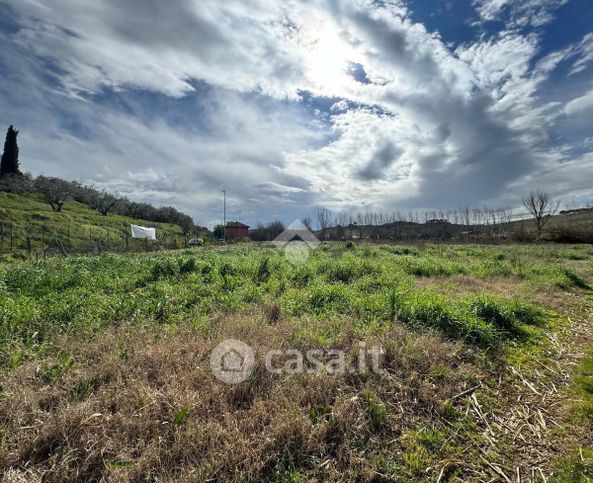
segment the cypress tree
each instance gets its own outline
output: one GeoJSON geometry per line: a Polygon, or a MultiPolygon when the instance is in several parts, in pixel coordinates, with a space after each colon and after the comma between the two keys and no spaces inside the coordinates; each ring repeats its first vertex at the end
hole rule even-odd
{"type": "Polygon", "coordinates": [[[19,151],[17,141],[18,131],[14,129],[12,125],[8,129],[4,146],[4,150],[0,164],[0,176],[11,175],[17,175],[21,174],[19,168],[19,162],[18,157],[19,151]]]}

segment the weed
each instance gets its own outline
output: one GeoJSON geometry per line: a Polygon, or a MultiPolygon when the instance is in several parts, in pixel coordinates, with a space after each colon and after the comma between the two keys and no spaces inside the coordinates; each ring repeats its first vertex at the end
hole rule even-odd
{"type": "Polygon", "coordinates": [[[265,257],[259,262],[256,270],[255,277],[255,282],[262,283],[267,281],[270,275],[271,271],[269,262],[269,258],[265,257]]]}
{"type": "Polygon", "coordinates": [[[150,281],[157,281],[163,278],[172,277],[179,273],[179,267],[176,261],[170,259],[164,258],[166,259],[159,260],[154,263],[151,270],[150,281]]]}
{"type": "Polygon", "coordinates": [[[386,405],[377,395],[373,390],[366,386],[360,393],[362,400],[364,401],[367,413],[372,425],[374,429],[379,429],[383,427],[387,421],[388,413],[386,405]]]}
{"type": "Polygon", "coordinates": [[[183,275],[189,274],[198,271],[198,264],[196,259],[192,257],[188,258],[179,260],[179,273],[183,275]]]}
{"type": "Polygon", "coordinates": [[[70,399],[80,401],[87,399],[94,391],[98,389],[100,385],[104,382],[104,377],[100,375],[94,375],[87,378],[78,381],[70,391],[70,399]]]}
{"type": "Polygon", "coordinates": [[[52,384],[58,379],[64,375],[74,364],[74,359],[70,354],[59,361],[52,364],[44,363],[38,368],[37,372],[37,376],[46,384],[52,384]]]}
{"type": "Polygon", "coordinates": [[[562,482],[587,483],[593,480],[593,450],[589,449],[582,449],[574,451],[572,455],[558,460],[554,465],[554,472],[553,477],[550,481],[561,483],[562,482]]]}

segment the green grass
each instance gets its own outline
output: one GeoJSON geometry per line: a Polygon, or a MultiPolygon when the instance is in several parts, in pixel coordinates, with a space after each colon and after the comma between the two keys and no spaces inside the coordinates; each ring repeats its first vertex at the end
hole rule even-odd
{"type": "MultiPolygon", "coordinates": [[[[360,246],[348,248],[336,243],[314,251],[305,265],[292,265],[285,259],[281,250],[240,245],[218,248],[203,248],[155,254],[81,256],[33,261],[17,261],[0,264],[0,348],[3,362],[20,360],[19,351],[42,347],[57,333],[93,334],[97,330],[124,322],[174,325],[218,312],[234,312],[259,304],[275,305],[279,313],[295,316],[309,315],[328,320],[337,316],[351,316],[357,319],[361,331],[372,331],[383,326],[399,323],[420,331],[433,330],[451,338],[482,346],[495,346],[506,340],[527,338],[546,318],[546,312],[524,299],[497,297],[486,294],[458,298],[415,287],[415,279],[430,277],[441,279],[463,275],[484,279],[501,277],[501,273],[529,282],[534,291],[560,285],[566,289],[581,290],[585,285],[583,276],[566,266],[565,248],[508,246],[429,246],[404,250],[391,246],[360,246]]],[[[331,334],[308,334],[330,342],[331,334]]]]}
{"type": "Polygon", "coordinates": [[[588,425],[593,429],[593,347],[589,352],[581,361],[577,370],[573,385],[577,396],[578,401],[574,404],[573,413],[576,419],[582,423],[588,425]]]}
{"type": "MultiPolygon", "coordinates": [[[[10,226],[12,226],[13,248],[23,250],[27,248],[27,237],[31,237],[31,249],[42,248],[45,243],[58,240],[65,246],[79,247],[93,244],[98,241],[111,245],[123,245],[130,231],[129,224],[156,226],[159,239],[165,237],[170,240],[183,237],[182,229],[177,225],[162,223],[153,223],[138,219],[112,214],[105,216],[81,203],[72,201],[66,202],[61,213],[53,212],[50,206],[37,194],[24,196],[0,191],[0,221],[5,227],[5,236],[0,250],[9,248],[10,240],[10,226]]],[[[129,240],[130,244],[141,241],[129,240]]]]}

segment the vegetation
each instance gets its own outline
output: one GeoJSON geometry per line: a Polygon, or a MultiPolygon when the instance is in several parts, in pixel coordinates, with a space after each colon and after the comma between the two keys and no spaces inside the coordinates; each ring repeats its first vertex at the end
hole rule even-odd
{"type": "MultiPolygon", "coordinates": [[[[19,150],[17,140],[18,132],[11,125],[8,130],[0,165],[0,192],[22,195],[41,196],[56,214],[62,212],[67,200],[74,200],[96,210],[103,216],[107,216],[111,213],[152,222],[178,225],[188,235],[198,230],[191,217],[170,206],[156,208],[146,203],[137,203],[103,190],[98,190],[91,186],[73,181],[67,181],[59,178],[42,176],[34,178],[29,174],[22,174],[19,165],[19,150]]],[[[0,218],[0,222],[5,223],[4,219],[0,218]]]]}
{"type": "Polygon", "coordinates": [[[285,229],[284,225],[280,220],[276,220],[271,222],[266,225],[260,224],[255,229],[251,229],[249,233],[250,235],[250,239],[254,241],[272,241],[278,237],[285,229]]]}
{"type": "MultiPolygon", "coordinates": [[[[575,430],[585,423],[570,412],[557,414],[546,404],[561,391],[588,393],[590,374],[585,358],[570,388],[559,374],[564,344],[587,344],[584,327],[593,279],[593,251],[590,246],[368,245],[331,242],[311,252],[306,264],[291,265],[280,248],[240,244],[156,253],[61,258],[0,264],[0,429],[3,435],[0,466],[7,474],[32,480],[43,477],[45,481],[154,478],[166,481],[238,480],[267,481],[351,480],[444,481],[515,478],[517,470],[525,481],[540,471],[549,477],[585,474],[587,433],[575,430]],[[209,353],[218,342],[234,337],[252,345],[259,359],[268,350],[284,347],[302,349],[341,348],[353,361],[361,342],[382,345],[383,374],[269,374],[259,362],[249,379],[235,386],[216,380],[208,368],[209,353]],[[579,337],[563,340],[572,329],[579,337]]],[[[585,398],[577,413],[589,418],[585,398]]]]}
{"type": "Polygon", "coordinates": [[[16,176],[20,175],[19,162],[19,152],[17,140],[18,132],[11,124],[7,132],[4,148],[0,163],[0,176],[16,176]]]}
{"type": "MultiPolygon", "coordinates": [[[[118,215],[103,216],[96,211],[81,203],[74,201],[65,201],[61,212],[53,211],[45,201],[42,195],[36,194],[23,195],[0,192],[0,251],[12,249],[8,256],[24,257],[29,250],[46,249],[60,242],[65,248],[79,249],[94,247],[98,244],[108,247],[125,247],[126,240],[130,235],[130,224],[146,225],[151,222],[137,218],[118,215]]],[[[174,224],[158,223],[152,225],[157,226],[159,238],[171,241],[177,239],[181,245],[185,237],[182,228],[174,224]]],[[[133,247],[133,243],[140,241],[128,240],[129,247],[133,247]]]]}

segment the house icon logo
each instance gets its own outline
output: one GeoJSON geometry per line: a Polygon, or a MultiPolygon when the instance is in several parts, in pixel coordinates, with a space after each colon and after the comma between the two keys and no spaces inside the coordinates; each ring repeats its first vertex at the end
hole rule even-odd
{"type": "Polygon", "coordinates": [[[296,264],[304,264],[308,259],[310,251],[317,248],[320,244],[319,240],[301,221],[297,219],[288,226],[273,242],[273,244],[284,249],[285,255],[289,262],[296,264]]]}
{"type": "Polygon", "coordinates": [[[255,362],[255,356],[251,347],[243,342],[235,339],[228,339],[217,345],[212,352],[210,358],[210,366],[215,376],[220,380],[226,383],[233,384],[237,384],[247,379],[253,370],[255,362]]]}

